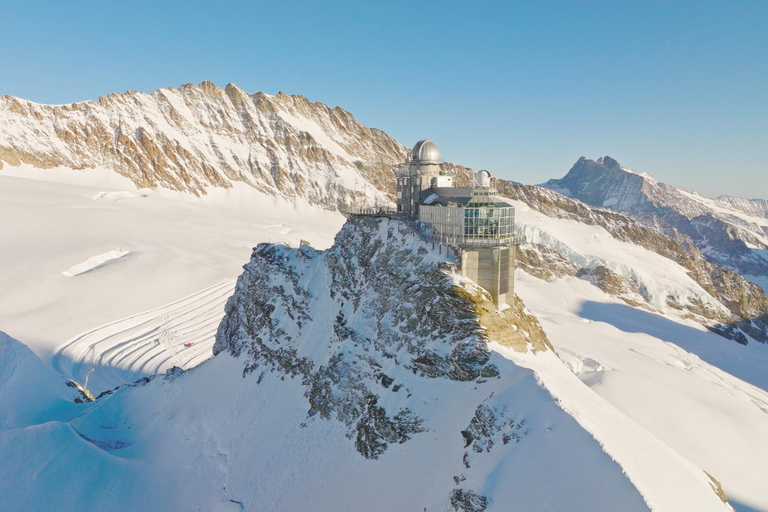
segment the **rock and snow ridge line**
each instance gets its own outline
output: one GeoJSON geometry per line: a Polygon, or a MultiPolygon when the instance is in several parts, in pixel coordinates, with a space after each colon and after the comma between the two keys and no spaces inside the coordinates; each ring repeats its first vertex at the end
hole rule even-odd
{"type": "MultiPolygon", "coordinates": [[[[579,275],[592,280],[605,290],[612,289],[612,293],[631,305],[690,319],[695,317],[703,325],[710,326],[722,335],[743,343],[747,342],[745,335],[762,342],[768,340],[768,298],[760,287],[751,283],[738,274],[707,261],[691,242],[678,232],[662,233],[624,214],[589,205],[544,188],[500,182],[499,189],[504,196],[525,203],[517,208],[538,212],[551,219],[529,230],[537,255],[531,254],[524,245],[518,255],[521,264],[539,276],[579,275]],[[632,266],[646,267],[646,261],[639,260],[628,267],[622,254],[591,255],[590,245],[596,249],[604,249],[603,239],[626,244],[630,254],[636,252],[633,248],[642,248],[663,257],[659,268],[668,268],[670,263],[679,270],[675,279],[694,280],[699,291],[694,293],[681,292],[690,286],[678,287],[674,293],[654,293],[652,288],[659,288],[660,283],[655,270],[649,273],[655,277],[640,278],[632,266]],[[562,230],[549,235],[547,225],[568,220],[576,222],[574,230],[583,230],[598,226],[605,229],[593,232],[594,240],[577,242],[581,248],[572,248],[565,244],[562,230]]],[[[520,230],[525,230],[524,223],[518,222],[520,230]]]]}
{"type": "Polygon", "coordinates": [[[768,275],[768,260],[761,251],[768,249],[768,201],[761,199],[752,200],[722,196],[716,199],[711,199],[657,181],[648,175],[627,169],[610,157],[604,157],[594,161],[581,157],[563,179],[550,179],[540,186],[553,190],[591,205],[606,207],[623,213],[663,232],[676,231],[690,239],[712,263],[737,271],[743,275],[768,275]]]}
{"type": "Polygon", "coordinates": [[[357,202],[388,204],[394,184],[391,167],[405,158],[407,150],[381,131],[364,126],[342,109],[311,102],[300,96],[248,94],[231,83],[223,90],[209,81],[197,85],[187,84],[177,88],[159,89],[151,94],[129,91],[69,105],[47,106],[8,96],[0,98],[0,168],[27,163],[43,169],[62,167],[77,169],[109,168],[129,178],[140,188],[163,188],[204,196],[212,187],[230,188],[234,182],[242,182],[264,193],[288,199],[299,197],[328,209],[334,209],[357,202]]]}

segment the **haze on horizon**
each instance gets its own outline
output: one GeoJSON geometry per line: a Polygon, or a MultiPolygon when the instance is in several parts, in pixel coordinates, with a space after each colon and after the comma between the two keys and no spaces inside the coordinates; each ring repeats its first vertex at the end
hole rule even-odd
{"type": "Polygon", "coordinates": [[[130,89],[150,92],[158,88],[208,80],[223,86],[232,81],[246,91],[296,94],[350,111],[360,122],[382,129],[409,147],[420,137],[435,140],[445,159],[524,183],[539,183],[563,176],[581,155],[594,159],[608,154],[627,167],[652,174],[656,179],[713,197],[721,194],[768,198],[768,97],[765,93],[768,74],[768,3],[758,1],[594,2],[582,6],[574,2],[486,2],[481,5],[457,2],[356,4],[292,1],[263,5],[232,1],[225,6],[196,2],[181,3],[140,1],[129,4],[47,3],[2,5],[0,92],[42,103],[70,103],[130,89]]]}

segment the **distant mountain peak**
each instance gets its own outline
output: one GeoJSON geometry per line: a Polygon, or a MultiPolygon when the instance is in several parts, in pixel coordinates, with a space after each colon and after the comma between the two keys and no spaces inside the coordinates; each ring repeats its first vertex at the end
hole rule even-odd
{"type": "Polygon", "coordinates": [[[615,169],[623,169],[618,162],[618,161],[607,155],[602,157],[598,158],[597,162],[608,168],[615,169]]]}
{"type": "Polygon", "coordinates": [[[620,165],[618,161],[608,156],[604,156],[594,161],[581,156],[564,178],[549,180],[541,186],[592,205],[622,212],[639,221],[662,230],[673,229],[689,237],[692,241],[711,262],[748,275],[762,275],[768,273],[768,263],[761,252],[768,247],[768,231],[764,219],[768,218],[768,201],[724,197],[710,199],[658,181],[649,174],[638,172],[620,165]]]}

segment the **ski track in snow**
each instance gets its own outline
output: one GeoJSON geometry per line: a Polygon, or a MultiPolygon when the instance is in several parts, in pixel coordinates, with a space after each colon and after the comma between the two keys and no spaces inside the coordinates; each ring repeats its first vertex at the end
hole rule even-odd
{"type": "Polygon", "coordinates": [[[216,331],[224,312],[224,305],[234,289],[235,279],[227,279],[215,285],[172,303],[109,323],[80,334],[56,349],[52,358],[52,366],[66,377],[76,380],[83,379],[89,368],[96,368],[89,378],[89,389],[96,394],[150,375],[161,373],[174,366],[186,369],[194,367],[211,357],[216,331]]]}

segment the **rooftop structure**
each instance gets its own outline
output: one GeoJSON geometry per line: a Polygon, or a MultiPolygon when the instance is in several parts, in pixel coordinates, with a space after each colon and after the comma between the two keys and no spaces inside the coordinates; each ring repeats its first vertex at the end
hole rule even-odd
{"type": "Polygon", "coordinates": [[[424,139],[419,141],[413,148],[411,157],[413,161],[418,161],[423,164],[439,164],[440,158],[440,153],[436,145],[432,141],[424,139]]]}
{"type": "Polygon", "coordinates": [[[457,248],[460,254],[462,275],[471,278],[491,293],[495,303],[499,306],[513,297],[513,281],[517,238],[514,233],[515,207],[505,198],[501,197],[493,186],[490,172],[482,170],[475,173],[473,186],[466,188],[454,187],[454,176],[441,168],[439,149],[431,140],[420,140],[415,145],[408,160],[397,169],[397,210],[406,214],[425,227],[432,238],[457,248]]]}

